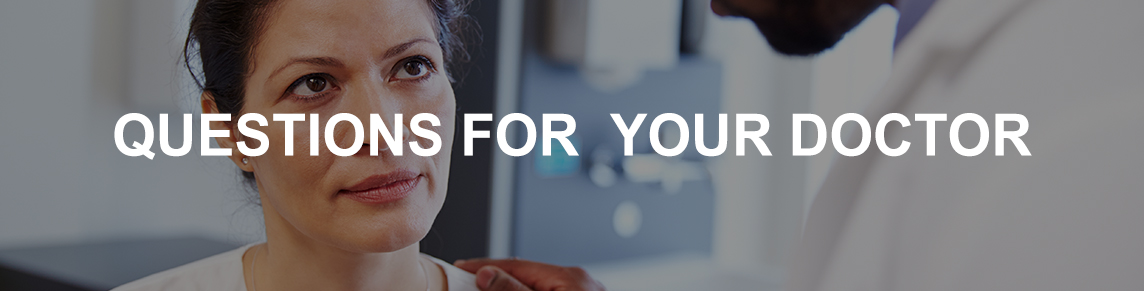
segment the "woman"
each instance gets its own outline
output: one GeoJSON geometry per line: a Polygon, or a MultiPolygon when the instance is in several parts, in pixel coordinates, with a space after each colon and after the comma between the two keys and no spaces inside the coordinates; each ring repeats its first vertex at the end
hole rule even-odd
{"type": "MultiPolygon", "coordinates": [[[[231,131],[229,137],[215,138],[220,147],[233,149],[231,159],[257,187],[266,225],[266,242],[250,245],[128,283],[117,290],[475,290],[474,276],[439,260],[419,253],[419,241],[426,235],[445,198],[454,123],[455,101],[445,63],[461,54],[456,35],[462,17],[461,6],[451,0],[200,0],[193,13],[187,48],[197,45],[202,67],[202,108],[204,113],[231,113],[235,121],[240,114],[259,113],[268,118],[276,113],[319,114],[320,125],[336,113],[350,113],[365,121],[375,112],[389,123],[396,112],[404,114],[407,129],[410,116],[430,112],[441,119],[441,126],[431,127],[442,137],[440,154],[428,157],[413,155],[394,156],[389,150],[372,157],[366,144],[357,155],[340,157],[330,153],[326,144],[309,144],[309,120],[286,127],[284,121],[257,128],[271,140],[267,154],[246,158],[235,149],[237,142],[258,143],[240,135],[234,122],[211,122],[210,128],[231,131]],[[286,156],[287,134],[292,135],[292,156],[286,156]],[[308,155],[311,146],[320,148],[318,156],[308,155]]],[[[334,132],[339,148],[348,148],[355,138],[349,123],[339,123],[334,132]]],[[[406,133],[405,139],[429,147],[432,142],[406,133]]],[[[402,145],[378,145],[382,149],[402,145]]]]}

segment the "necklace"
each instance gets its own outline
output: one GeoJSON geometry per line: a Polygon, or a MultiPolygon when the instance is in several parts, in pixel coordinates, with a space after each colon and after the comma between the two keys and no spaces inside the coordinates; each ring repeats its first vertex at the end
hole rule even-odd
{"type": "MultiPolygon", "coordinates": [[[[262,249],[261,247],[256,250],[252,257],[251,268],[251,281],[252,291],[257,291],[255,271],[258,253],[262,249]]],[[[425,268],[424,264],[420,258],[418,260],[418,264],[422,271],[425,278],[426,291],[430,291],[431,289],[430,281],[427,269],[425,268]]]]}

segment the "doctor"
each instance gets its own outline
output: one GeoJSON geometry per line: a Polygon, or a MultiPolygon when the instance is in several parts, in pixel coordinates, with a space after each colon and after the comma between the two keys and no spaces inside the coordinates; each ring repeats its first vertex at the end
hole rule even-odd
{"type": "MultiPolygon", "coordinates": [[[[969,158],[954,152],[949,131],[952,120],[935,121],[937,142],[925,142],[926,123],[917,122],[888,133],[886,143],[918,147],[901,157],[888,157],[875,150],[856,157],[838,157],[811,207],[786,285],[788,290],[1144,290],[1144,113],[1144,0],[899,0],[891,2],[901,13],[892,77],[862,115],[945,113],[950,118],[969,112],[989,117],[996,113],[1019,113],[1027,116],[1029,130],[1024,137],[1030,156],[1016,155],[1013,144],[999,144],[987,134],[994,131],[964,122],[954,137],[965,147],[984,151],[969,158]],[[936,144],[931,157],[920,147],[936,144]]],[[[751,18],[777,51],[797,55],[815,54],[830,47],[880,4],[882,0],[713,0],[715,13],[751,18]]],[[[457,262],[459,267],[478,274],[478,286],[485,290],[600,290],[604,289],[580,270],[518,260],[479,260],[457,262]]],[[[858,144],[858,135],[849,135],[848,145],[858,144]]],[[[989,124],[1014,129],[1017,124],[989,124]]]]}

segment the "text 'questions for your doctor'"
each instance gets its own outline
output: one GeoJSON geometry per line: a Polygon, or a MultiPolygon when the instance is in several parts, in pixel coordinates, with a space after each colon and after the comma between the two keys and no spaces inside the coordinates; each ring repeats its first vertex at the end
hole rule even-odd
{"type": "MultiPolygon", "coordinates": [[[[406,120],[402,114],[394,114],[387,125],[380,114],[372,114],[364,122],[355,115],[347,113],[334,114],[322,123],[319,114],[273,114],[270,119],[258,113],[242,114],[234,123],[230,114],[201,114],[199,136],[201,156],[230,156],[233,149],[210,147],[210,138],[229,137],[232,130],[211,129],[210,122],[224,122],[235,126],[238,134],[257,141],[257,146],[251,149],[245,141],[237,141],[236,148],[244,156],[261,156],[267,152],[270,141],[266,134],[250,126],[251,121],[264,128],[274,121],[285,127],[284,154],[292,157],[295,138],[307,138],[310,145],[324,144],[331,153],[340,156],[354,155],[368,145],[371,156],[387,150],[397,157],[405,154],[402,146],[379,148],[382,140],[387,146],[407,143],[412,153],[421,156],[435,155],[441,150],[442,136],[434,129],[441,126],[441,119],[430,113],[417,114],[406,120]],[[345,148],[339,147],[335,126],[345,123],[352,127],[354,142],[345,148]],[[308,136],[294,137],[295,128],[302,130],[308,129],[308,136]],[[417,136],[416,141],[404,141],[411,134],[417,136]]],[[[901,156],[911,149],[912,142],[904,140],[895,145],[887,144],[885,132],[892,127],[905,128],[921,122],[926,129],[925,150],[928,156],[935,156],[935,132],[939,122],[949,122],[949,143],[957,155],[974,156],[983,154],[992,139],[996,156],[1004,156],[1006,143],[1012,144],[1021,156],[1032,155],[1022,139],[1029,129],[1028,119],[1022,114],[995,114],[991,122],[979,114],[965,113],[957,115],[950,121],[947,114],[914,114],[911,118],[903,114],[892,113],[882,116],[873,124],[861,114],[847,113],[836,118],[829,128],[822,118],[814,114],[792,114],[792,156],[812,156],[822,153],[829,142],[840,155],[855,156],[865,153],[873,142],[882,155],[901,156]],[[849,147],[843,143],[842,127],[849,123],[857,124],[861,140],[857,146],[849,147]],[[960,133],[963,127],[977,126],[980,136],[975,145],[964,145],[960,133]],[[803,144],[803,129],[812,126],[818,131],[814,141],[803,144]],[[1007,124],[1015,124],[1017,129],[1005,130],[1007,124]]],[[[773,155],[763,140],[770,128],[769,118],[761,114],[718,114],[714,121],[718,123],[718,142],[714,145],[704,144],[704,114],[696,114],[690,122],[679,114],[665,113],[653,117],[649,126],[644,126],[648,114],[629,116],[610,114],[618,132],[624,139],[624,155],[633,156],[633,139],[643,128],[649,130],[650,145],[657,154],[670,157],[680,155],[691,145],[703,156],[721,156],[727,151],[729,137],[735,143],[735,156],[746,156],[749,149],[765,156],[773,155]],[[672,122],[678,130],[678,142],[665,145],[660,136],[661,127],[672,122]],[[728,121],[734,118],[733,135],[728,128],[728,121]]],[[[534,119],[522,113],[511,113],[496,121],[495,138],[500,150],[508,155],[517,157],[529,154],[540,140],[542,156],[552,155],[552,142],[558,142],[568,155],[575,156],[579,153],[569,138],[576,131],[576,120],[569,114],[542,114],[539,133],[534,119]],[[524,144],[515,148],[505,139],[511,126],[522,127],[525,132],[524,144]],[[561,130],[555,130],[555,123],[562,123],[561,130]]],[[[121,117],[115,125],[114,137],[117,148],[126,156],[154,158],[155,127],[146,115],[131,113],[121,117]],[[123,135],[129,123],[140,123],[143,128],[143,140],[128,142],[123,135]]],[[[158,127],[161,152],[169,156],[184,156],[191,151],[193,114],[183,114],[183,146],[176,148],[171,146],[168,137],[170,132],[167,114],[160,114],[158,127]]],[[[493,138],[491,130],[474,130],[475,124],[494,122],[493,114],[463,114],[461,131],[465,156],[473,156],[473,140],[493,138]]],[[[320,146],[309,146],[309,155],[318,156],[320,146]]]]}

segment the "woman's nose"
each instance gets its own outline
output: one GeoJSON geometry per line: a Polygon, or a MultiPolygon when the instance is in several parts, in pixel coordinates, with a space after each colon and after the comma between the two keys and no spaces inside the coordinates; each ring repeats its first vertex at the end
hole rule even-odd
{"type": "MultiPolygon", "coordinates": [[[[342,112],[352,114],[362,121],[364,136],[361,148],[357,154],[373,155],[371,147],[376,139],[378,155],[395,147],[400,147],[403,142],[396,141],[409,141],[409,129],[404,124],[404,120],[410,118],[402,116],[400,120],[396,119],[396,114],[400,113],[400,102],[392,96],[387,95],[384,89],[377,85],[372,84],[363,90],[357,90],[357,94],[346,95],[341,108],[342,112]],[[389,144],[381,134],[390,136],[395,140],[395,144],[389,144]]],[[[347,135],[338,140],[340,145],[343,141],[347,146],[356,141],[353,131],[349,131],[347,135]]]]}
{"type": "MultiPolygon", "coordinates": [[[[361,148],[354,156],[370,156],[374,155],[372,150],[373,142],[371,136],[378,136],[377,141],[377,155],[395,155],[395,153],[391,147],[402,147],[407,142],[411,141],[411,134],[409,128],[406,126],[401,126],[400,136],[401,136],[400,142],[391,145],[383,138],[379,136],[380,132],[372,131],[369,130],[370,127],[368,123],[363,124],[366,128],[364,141],[361,148]]],[[[388,125],[392,123],[387,122],[386,128],[392,130],[393,126],[388,125]]],[[[396,140],[397,135],[393,136],[396,140]]],[[[404,147],[401,152],[404,152],[404,147]]]]}

